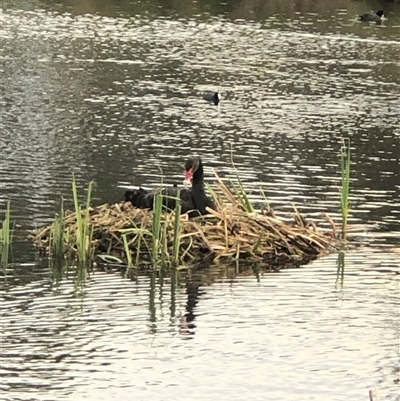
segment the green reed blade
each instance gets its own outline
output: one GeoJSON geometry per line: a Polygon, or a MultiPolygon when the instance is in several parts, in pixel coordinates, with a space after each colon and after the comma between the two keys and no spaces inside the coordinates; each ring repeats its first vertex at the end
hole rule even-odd
{"type": "Polygon", "coordinates": [[[239,172],[235,165],[233,158],[233,150],[231,147],[231,162],[234,169],[235,173],[238,183],[238,188],[232,183],[234,189],[239,199],[244,210],[248,213],[254,213],[254,209],[244,188],[244,186],[240,178],[239,172]]]}
{"type": "MultiPolygon", "coordinates": [[[[135,266],[138,267],[139,265],[140,253],[141,255],[142,241],[143,241],[149,253],[152,253],[152,248],[148,243],[145,238],[145,235],[149,236],[153,241],[153,236],[151,232],[149,230],[139,227],[135,228],[130,228],[117,230],[121,233],[127,237],[127,236],[131,234],[135,234],[139,237],[137,237],[136,246],[136,255],[135,266]]],[[[127,251],[125,247],[125,252],[127,251]]],[[[127,260],[128,258],[128,253],[127,255],[127,260]]]]}
{"type": "Polygon", "coordinates": [[[238,186],[236,186],[231,180],[231,184],[238,199],[245,212],[250,213],[254,213],[254,209],[240,181],[238,182],[238,186]]]}
{"type": "Polygon", "coordinates": [[[255,254],[258,250],[262,243],[262,239],[264,235],[264,230],[261,230],[261,231],[257,240],[252,249],[252,253],[255,254]]]}
{"type": "Polygon", "coordinates": [[[89,183],[85,210],[83,211],[79,204],[77,187],[75,177],[73,174],[72,188],[74,204],[76,216],[77,224],[77,229],[75,234],[76,238],[77,254],[79,263],[78,266],[83,266],[83,264],[88,264],[94,256],[94,246],[91,245],[91,241],[93,232],[93,229],[90,225],[90,204],[92,189],[93,182],[89,183]]]}
{"type": "Polygon", "coordinates": [[[0,242],[1,248],[0,246],[1,260],[2,263],[5,267],[8,263],[9,255],[9,248],[11,244],[12,240],[12,237],[10,227],[10,216],[11,212],[10,207],[10,201],[8,201],[5,216],[0,232],[0,242]]]}
{"type": "Polygon", "coordinates": [[[136,259],[135,263],[137,268],[139,267],[139,262],[141,250],[141,243],[143,236],[142,238],[142,234],[140,234],[138,235],[137,246],[136,259]]]}
{"type": "Polygon", "coordinates": [[[177,198],[180,199],[176,201],[174,213],[175,213],[174,219],[173,236],[172,257],[172,263],[174,264],[178,264],[179,259],[180,241],[180,222],[181,208],[180,191],[178,191],[177,198]]]}
{"type": "Polygon", "coordinates": [[[73,197],[74,205],[76,216],[77,225],[76,238],[78,253],[78,257],[81,256],[83,240],[83,226],[81,208],[79,204],[78,197],[76,181],[74,174],[73,176],[72,185],[73,197]]]}
{"type": "Polygon", "coordinates": [[[93,183],[92,180],[89,184],[87,194],[86,205],[84,217],[84,226],[85,240],[88,239],[87,244],[87,249],[88,251],[91,243],[92,235],[92,228],[90,225],[90,206],[93,183]]]}
{"type": "Polygon", "coordinates": [[[0,232],[1,237],[0,238],[4,246],[9,246],[11,242],[10,225],[10,201],[8,201],[4,220],[2,224],[2,228],[0,232]]]}
{"type": "Polygon", "coordinates": [[[160,263],[161,261],[161,267],[163,268],[167,266],[167,259],[169,258],[168,247],[167,243],[168,243],[167,225],[165,221],[162,225],[160,235],[160,244],[161,258],[160,263]]]}
{"type": "Polygon", "coordinates": [[[85,259],[88,263],[94,259],[94,247],[92,244],[93,228],[90,224],[90,206],[93,183],[94,182],[90,181],[88,186],[86,202],[86,207],[84,213],[83,225],[84,233],[85,259]]]}
{"type": "Polygon", "coordinates": [[[180,257],[181,261],[184,261],[185,256],[188,254],[192,247],[194,242],[193,240],[193,236],[191,234],[189,237],[189,242],[190,240],[189,244],[182,254],[181,259],[180,257]]]}
{"type": "Polygon", "coordinates": [[[350,205],[349,201],[350,183],[350,167],[351,161],[350,144],[350,140],[343,139],[341,150],[341,177],[340,200],[341,204],[342,226],[342,236],[345,240],[347,227],[347,222],[348,218],[350,205]]]}
{"type": "Polygon", "coordinates": [[[212,198],[212,199],[216,205],[220,205],[221,204],[220,199],[218,195],[214,189],[208,184],[210,183],[205,183],[205,186],[207,190],[210,194],[212,198]]]}
{"type": "Polygon", "coordinates": [[[260,187],[260,192],[265,202],[265,204],[268,208],[269,207],[269,203],[268,198],[263,189],[261,188],[260,187]]]}
{"type": "Polygon", "coordinates": [[[152,234],[153,240],[152,255],[153,263],[155,266],[159,263],[160,249],[161,248],[160,241],[161,223],[162,209],[162,199],[163,199],[161,194],[157,194],[154,199],[153,208],[152,234]]]}
{"type": "Polygon", "coordinates": [[[127,239],[127,234],[123,235],[122,235],[124,247],[124,249],[126,256],[128,264],[127,263],[127,268],[128,270],[132,268],[133,267],[131,253],[129,247],[129,245],[127,239]]]}

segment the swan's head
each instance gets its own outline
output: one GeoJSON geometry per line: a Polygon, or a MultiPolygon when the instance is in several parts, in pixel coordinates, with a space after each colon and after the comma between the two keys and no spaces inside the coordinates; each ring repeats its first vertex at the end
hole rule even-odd
{"type": "Polygon", "coordinates": [[[191,157],[186,161],[185,168],[185,174],[184,185],[190,185],[194,175],[199,168],[200,164],[201,166],[201,161],[200,157],[191,157]]]}

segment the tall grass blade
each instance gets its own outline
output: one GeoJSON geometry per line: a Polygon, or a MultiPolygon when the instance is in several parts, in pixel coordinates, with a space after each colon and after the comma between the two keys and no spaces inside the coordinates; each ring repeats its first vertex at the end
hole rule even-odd
{"type": "Polygon", "coordinates": [[[340,194],[342,222],[342,238],[345,239],[346,237],[347,223],[350,205],[349,201],[350,181],[350,165],[351,161],[350,148],[350,140],[343,139],[341,150],[341,183],[340,194]]]}
{"type": "Polygon", "coordinates": [[[9,257],[9,250],[12,240],[11,232],[10,225],[11,227],[10,218],[11,213],[10,208],[10,202],[8,201],[4,220],[2,224],[0,231],[0,246],[1,262],[4,267],[6,267],[8,263],[9,257]]]}
{"type": "Polygon", "coordinates": [[[231,183],[235,192],[239,199],[244,210],[248,213],[254,213],[254,209],[245,190],[238,171],[233,160],[233,151],[231,148],[231,162],[235,172],[238,184],[238,186],[237,186],[232,183],[231,183]]]}
{"type": "Polygon", "coordinates": [[[74,204],[77,222],[76,240],[78,267],[83,268],[88,266],[94,256],[94,249],[91,245],[92,241],[92,236],[93,230],[90,224],[90,202],[93,182],[90,182],[87,193],[86,206],[84,212],[79,204],[77,187],[75,178],[73,175],[72,187],[74,204]]]}
{"type": "Polygon", "coordinates": [[[152,250],[152,259],[155,269],[160,262],[160,255],[161,245],[160,241],[161,227],[162,205],[162,194],[157,194],[154,199],[153,208],[152,234],[153,243],[152,250]]]}
{"type": "Polygon", "coordinates": [[[186,256],[190,251],[192,249],[194,242],[193,237],[191,234],[189,237],[189,243],[187,247],[182,254],[181,259],[182,262],[186,256]]]}
{"type": "Polygon", "coordinates": [[[245,212],[250,213],[254,213],[254,209],[245,190],[239,177],[237,172],[236,172],[238,179],[238,183],[237,187],[232,181],[231,184],[235,193],[239,200],[241,205],[245,212]]]}
{"type": "Polygon", "coordinates": [[[180,199],[176,201],[174,213],[175,213],[174,218],[173,236],[172,255],[172,261],[173,265],[177,266],[179,262],[180,240],[180,220],[181,210],[180,191],[178,191],[177,198],[180,199]]]}
{"type": "MultiPolygon", "coordinates": [[[[210,194],[212,199],[217,206],[218,209],[221,209],[222,205],[221,200],[217,193],[209,184],[210,183],[205,183],[205,186],[207,190],[210,194]]],[[[216,172],[213,173],[216,174],[216,172]]]]}
{"type": "Polygon", "coordinates": [[[135,264],[138,269],[139,266],[140,257],[141,251],[141,246],[142,238],[143,238],[142,234],[140,234],[138,235],[137,244],[137,250],[135,264]]]}
{"type": "Polygon", "coordinates": [[[124,250],[127,258],[127,270],[129,270],[132,268],[133,268],[131,252],[130,251],[128,242],[127,238],[127,234],[123,235],[122,236],[124,246],[124,250]]]}
{"type": "Polygon", "coordinates": [[[261,230],[258,238],[256,242],[253,247],[252,252],[254,254],[256,254],[260,247],[262,243],[262,240],[264,236],[264,230],[261,230]]]}
{"type": "Polygon", "coordinates": [[[164,221],[161,227],[160,234],[160,243],[159,241],[160,247],[160,251],[161,255],[160,259],[161,265],[161,269],[164,269],[167,265],[167,259],[169,259],[168,248],[168,242],[167,223],[168,222],[164,221]]]}

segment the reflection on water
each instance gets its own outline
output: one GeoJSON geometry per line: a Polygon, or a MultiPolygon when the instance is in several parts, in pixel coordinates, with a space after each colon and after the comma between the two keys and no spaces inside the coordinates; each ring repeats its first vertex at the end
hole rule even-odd
{"type": "Polygon", "coordinates": [[[1,385],[5,399],[65,400],[85,399],[108,400],[118,397],[125,400],[128,394],[151,400],[167,399],[183,399],[183,394],[190,388],[194,391],[193,399],[229,399],[240,389],[242,396],[251,399],[263,399],[266,391],[276,400],[294,400],[301,393],[304,399],[345,400],[367,400],[368,389],[377,386],[381,399],[394,400],[398,389],[396,371],[398,367],[398,291],[397,258],[389,256],[382,263],[382,254],[363,249],[346,255],[346,269],[343,285],[336,281],[334,254],[303,269],[262,275],[258,281],[249,271],[237,276],[234,269],[201,271],[178,280],[139,276],[136,282],[120,278],[117,274],[96,272],[91,275],[83,292],[76,293],[72,282],[67,279],[55,286],[46,276],[21,285],[13,281],[2,284],[0,289],[1,307],[2,349],[0,360],[3,379],[1,385]]]}
{"type": "Polygon", "coordinates": [[[2,12],[0,153],[0,210],[9,198],[15,223],[13,258],[22,263],[0,276],[2,347],[0,361],[4,400],[109,399],[117,398],[178,399],[199,399],[231,398],[264,399],[267,391],[273,400],[311,399],[366,401],[369,388],[377,386],[379,399],[394,400],[398,386],[398,254],[391,251],[398,245],[400,212],[399,161],[400,115],[399,4],[385,3],[388,19],[380,26],[358,22],[357,16],[377,5],[366,2],[246,1],[204,2],[78,2],[58,3],[5,1],[2,12]],[[336,254],[300,270],[264,275],[257,281],[252,275],[237,275],[232,271],[198,272],[178,280],[150,276],[131,281],[113,273],[93,273],[84,287],[77,287],[70,277],[61,277],[32,263],[34,256],[26,240],[26,229],[48,223],[63,196],[71,206],[71,176],[74,171],[80,187],[95,179],[95,203],[120,201],[125,185],[160,182],[182,182],[183,162],[189,154],[199,154],[205,160],[207,180],[213,184],[213,167],[225,179],[234,178],[231,150],[239,174],[257,204],[262,188],[279,215],[286,213],[294,201],[299,209],[317,220],[323,210],[338,218],[339,152],[343,135],[352,142],[351,223],[362,224],[364,231],[351,238],[357,247],[346,256],[343,276],[336,276],[336,254]],[[218,107],[202,100],[203,91],[218,91],[222,97],[218,107]]]}

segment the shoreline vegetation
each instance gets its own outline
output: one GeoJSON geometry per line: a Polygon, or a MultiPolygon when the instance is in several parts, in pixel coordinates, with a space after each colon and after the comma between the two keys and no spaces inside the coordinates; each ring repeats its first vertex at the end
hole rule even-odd
{"type": "Polygon", "coordinates": [[[133,207],[129,202],[123,202],[90,207],[91,184],[88,189],[86,204],[83,209],[78,203],[75,179],[72,184],[74,197],[75,211],[64,211],[63,206],[52,224],[34,231],[31,238],[41,253],[57,259],[66,259],[69,263],[90,267],[99,258],[104,262],[120,262],[126,264],[128,269],[152,268],[156,270],[167,268],[188,268],[200,265],[205,266],[214,262],[255,263],[274,270],[287,267],[298,267],[338,248],[339,240],[334,222],[325,214],[331,230],[320,230],[314,222],[307,222],[293,205],[292,223],[285,222],[276,218],[273,209],[268,206],[259,213],[255,212],[241,183],[227,185],[215,174],[217,183],[215,189],[207,188],[217,206],[217,211],[209,209],[210,214],[189,220],[187,214],[181,215],[179,197],[175,209],[165,214],[162,204],[162,194],[155,196],[153,211],[133,207]]]}

